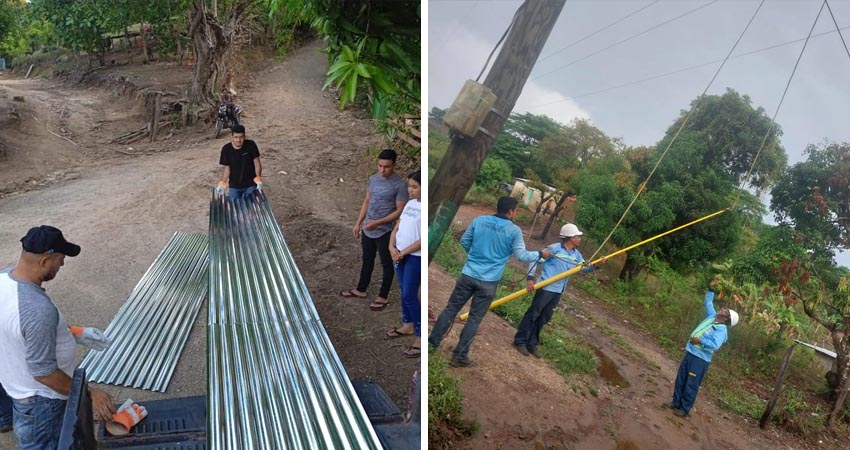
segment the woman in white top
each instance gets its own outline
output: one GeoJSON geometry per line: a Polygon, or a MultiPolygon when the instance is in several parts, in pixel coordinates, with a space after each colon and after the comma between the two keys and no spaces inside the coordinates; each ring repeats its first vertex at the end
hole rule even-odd
{"type": "Polygon", "coordinates": [[[421,246],[420,229],[421,205],[420,201],[421,195],[421,171],[416,171],[409,176],[407,189],[410,198],[403,211],[391,234],[389,248],[392,258],[395,263],[402,299],[402,325],[391,330],[386,333],[387,338],[396,338],[406,336],[415,336],[413,343],[402,352],[403,356],[415,359],[421,355],[420,333],[420,310],[419,291],[421,280],[421,246]]]}

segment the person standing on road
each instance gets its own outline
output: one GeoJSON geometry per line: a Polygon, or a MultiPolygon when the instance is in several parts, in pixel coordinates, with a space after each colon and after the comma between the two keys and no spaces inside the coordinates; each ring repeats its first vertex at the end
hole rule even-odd
{"type": "Polygon", "coordinates": [[[394,267],[389,248],[390,235],[395,222],[400,216],[408,200],[408,192],[406,182],[393,172],[397,157],[397,152],[386,148],[378,156],[378,172],[370,177],[367,183],[367,190],[353,230],[353,237],[361,237],[362,263],[359,279],[356,288],[340,292],[341,297],[367,298],[366,290],[370,283],[377,253],[380,257],[383,270],[382,281],[378,295],[370,305],[371,310],[379,311],[385,308],[388,303],[388,297],[394,274],[394,267]]]}
{"type": "MultiPolygon", "coordinates": [[[[109,341],[99,329],[70,327],[59,310],[47,295],[42,284],[55,278],[67,256],[74,257],[80,253],[80,247],[65,240],[61,231],[53,227],[43,225],[31,229],[21,240],[23,249],[17,265],[0,271],[0,340],[3,344],[3,362],[0,366],[0,381],[12,400],[14,428],[20,450],[53,450],[57,448],[66,401],[70,392],[75,361],[76,345],[80,344],[102,350],[109,346],[109,341]]],[[[95,415],[102,420],[109,420],[115,411],[111,397],[103,391],[89,387],[95,415]]]]}
{"type": "Polygon", "coordinates": [[[513,221],[517,212],[518,200],[505,195],[497,201],[497,213],[493,215],[481,216],[473,220],[461,238],[460,243],[468,254],[461,276],[457,281],[446,307],[439,316],[429,336],[429,345],[433,348],[438,348],[459,311],[472,298],[472,303],[468,319],[461,332],[459,341],[454,349],[450,365],[457,367],[466,367],[473,363],[468,358],[469,350],[476,335],[480,323],[486,314],[495,295],[498,283],[501,278],[507,261],[511,255],[521,262],[531,262],[541,258],[549,258],[552,254],[546,249],[535,252],[526,250],[521,230],[513,221]]]}
{"type": "Polygon", "coordinates": [[[231,128],[231,142],[222,146],[219,164],[224,166],[221,178],[215,190],[216,195],[228,195],[231,199],[244,198],[255,191],[263,189],[262,177],[262,168],[259,149],[255,142],[245,137],[245,126],[237,125],[231,128]]]}
{"type": "MultiPolygon", "coordinates": [[[[532,355],[538,358],[542,357],[537,350],[541,331],[544,325],[549,322],[567,286],[569,276],[546,286],[536,292],[531,305],[523,316],[514,338],[513,346],[522,354],[526,356],[532,355]]],[[[550,259],[534,261],[530,264],[527,276],[527,284],[526,288],[529,293],[534,291],[534,276],[538,265],[542,265],[542,272],[536,283],[541,282],[585,263],[579,249],[583,233],[573,224],[566,224],[561,229],[559,235],[562,241],[551,245],[546,248],[552,255],[550,259]]],[[[588,266],[581,273],[589,273],[594,270],[594,266],[588,266]]]]}
{"type": "Polygon", "coordinates": [[[403,357],[416,358],[421,355],[421,345],[420,341],[421,329],[419,290],[421,281],[421,205],[420,201],[421,193],[421,171],[415,171],[408,178],[408,194],[410,198],[403,211],[391,234],[389,247],[392,258],[396,265],[402,299],[402,326],[394,328],[386,333],[387,338],[395,338],[407,336],[415,336],[413,343],[402,352],[403,357]]]}
{"type": "Polygon", "coordinates": [[[681,417],[687,417],[695,402],[699,388],[712,359],[713,353],[721,347],[728,339],[728,332],[727,327],[733,327],[738,323],[739,317],[735,310],[723,309],[716,313],[713,302],[718,279],[714,279],[705,295],[704,302],[706,317],[692,332],[686,345],[686,352],[678,371],[672,401],[664,406],[674,410],[675,415],[681,417]]]}

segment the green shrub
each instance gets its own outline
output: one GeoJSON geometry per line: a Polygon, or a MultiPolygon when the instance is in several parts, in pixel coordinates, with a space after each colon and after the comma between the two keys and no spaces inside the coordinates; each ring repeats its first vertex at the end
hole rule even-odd
{"type": "Polygon", "coordinates": [[[437,352],[430,352],[428,362],[428,430],[429,448],[452,448],[454,439],[471,436],[478,430],[478,423],[463,418],[462,395],[460,388],[462,380],[446,372],[447,360],[437,352]]]}

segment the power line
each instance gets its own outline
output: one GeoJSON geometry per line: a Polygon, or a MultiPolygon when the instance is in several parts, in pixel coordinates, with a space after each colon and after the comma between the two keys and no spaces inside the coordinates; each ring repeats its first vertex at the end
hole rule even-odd
{"type": "Polygon", "coordinates": [[[597,30],[592,33],[581,38],[545,56],[538,60],[538,63],[543,61],[593,36],[613,26],[622,22],[628,18],[644,10],[661,1],[662,0],[657,0],[636,10],[630,13],[618,20],[597,30]]]}
{"type": "Polygon", "coordinates": [[[478,76],[475,81],[477,82],[481,78],[490,62],[491,59],[495,52],[507,36],[514,24],[517,18],[526,7],[529,2],[526,0],[519,6],[514,15],[510,23],[499,40],[496,44],[491,52],[488,57],[478,76]]]}
{"type": "Polygon", "coordinates": [[[845,41],[843,36],[840,31],[841,30],[838,25],[834,15],[829,4],[827,0],[825,0],[825,3],[831,16],[843,44],[846,52],[849,58],[850,56],[850,50],[848,50],[848,47],[846,41],[845,41]]]}
{"type": "MultiPolygon", "coordinates": [[[[527,109],[532,110],[558,103],[589,96],[603,93],[629,86],[638,84],[676,74],[712,65],[723,61],[723,57],[707,62],[655,75],[621,84],[584,93],[545,103],[532,106],[527,109]]],[[[808,38],[801,38],[770,46],[733,56],[728,59],[735,59],[767,51],[805,41],[808,38]]],[[[838,32],[834,30],[811,35],[811,39],[838,32]]],[[[850,29],[850,26],[845,26],[837,30],[845,30],[850,29]]]]}
{"type": "Polygon", "coordinates": [[[634,39],[681,18],[682,18],[719,1],[720,0],[714,0],[677,16],[655,25],[647,29],[629,37],[601,49],[579,58],[534,78],[531,80],[536,80],[582,61],[617,46],[634,39]]]}

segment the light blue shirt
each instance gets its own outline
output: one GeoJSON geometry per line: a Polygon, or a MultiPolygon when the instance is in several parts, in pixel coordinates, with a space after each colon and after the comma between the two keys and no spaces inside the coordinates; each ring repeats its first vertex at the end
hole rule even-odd
{"type": "MultiPolygon", "coordinates": [[[[563,243],[554,243],[545,248],[553,255],[548,260],[538,260],[529,264],[527,279],[533,279],[537,266],[543,266],[542,271],[535,284],[567,271],[584,262],[583,257],[577,247],[571,251],[566,249],[563,243]]],[[[559,280],[540,289],[550,292],[559,293],[565,292],[569,277],[559,280]]],[[[594,271],[591,265],[580,272],[587,273],[594,271]]]]}
{"type": "MultiPolygon", "coordinates": [[[[728,339],[727,328],[725,324],[719,323],[713,323],[705,333],[700,336],[702,343],[699,347],[688,341],[686,345],[686,351],[710,363],[713,353],[723,345],[728,339]]],[[[706,318],[693,330],[695,331],[713,321],[717,314],[713,305],[714,291],[707,291],[705,297],[704,301],[706,313],[706,318]]]]}
{"type": "Polygon", "coordinates": [[[460,243],[468,254],[467,260],[462,270],[463,274],[481,281],[499,281],[502,276],[506,262],[511,255],[521,262],[530,262],[535,260],[540,256],[539,252],[531,252],[526,250],[525,245],[520,228],[507,218],[497,215],[479,216],[473,220],[461,238],[460,243]]]}

